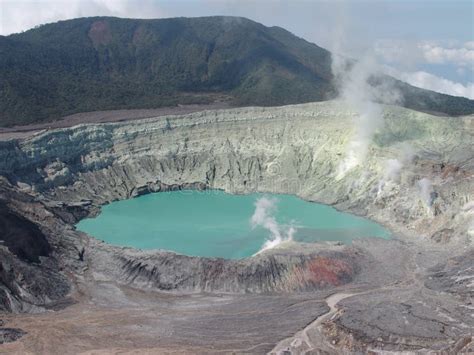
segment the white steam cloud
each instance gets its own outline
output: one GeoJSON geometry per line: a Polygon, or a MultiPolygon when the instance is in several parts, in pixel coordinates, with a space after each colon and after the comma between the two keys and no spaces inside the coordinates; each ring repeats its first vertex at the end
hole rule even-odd
{"type": "Polygon", "coordinates": [[[422,179],[418,181],[418,186],[422,200],[423,200],[427,207],[431,207],[432,203],[432,195],[433,189],[431,181],[427,178],[422,179]]]}
{"type": "Polygon", "coordinates": [[[296,229],[292,226],[287,227],[279,225],[274,216],[277,205],[277,198],[260,197],[255,203],[256,208],[252,216],[250,221],[252,228],[262,227],[269,232],[269,237],[257,254],[269,249],[273,248],[283,242],[292,240],[296,229]]]}
{"type": "Polygon", "coordinates": [[[385,186],[387,182],[392,182],[396,183],[400,180],[400,176],[403,165],[398,159],[387,159],[385,163],[384,178],[379,181],[378,185],[377,196],[381,195],[385,186]]]}
{"type": "Polygon", "coordinates": [[[412,161],[414,154],[413,147],[408,143],[404,143],[401,147],[401,153],[398,159],[387,159],[385,163],[384,178],[385,180],[395,182],[399,182],[403,166],[409,165],[412,161]]]}
{"type": "Polygon", "coordinates": [[[394,181],[398,181],[400,177],[400,173],[403,166],[403,164],[397,159],[388,159],[386,162],[385,175],[385,179],[388,180],[394,181]]]}
{"type": "Polygon", "coordinates": [[[372,58],[366,57],[354,64],[350,69],[346,70],[347,62],[334,54],[332,65],[333,74],[339,87],[340,98],[356,111],[355,124],[356,129],[353,137],[349,144],[345,158],[339,167],[338,177],[342,177],[350,170],[361,163],[365,157],[372,137],[376,129],[382,124],[380,107],[371,100],[371,89],[367,81],[370,77],[371,69],[373,65],[372,58]]]}
{"type": "Polygon", "coordinates": [[[339,96],[351,109],[355,110],[357,114],[354,119],[355,129],[354,135],[348,145],[346,156],[339,167],[338,174],[338,178],[342,178],[347,172],[363,162],[366,158],[371,141],[375,132],[383,126],[383,113],[382,106],[376,102],[393,103],[400,101],[400,95],[397,90],[382,82],[375,87],[370,83],[370,79],[378,76],[381,72],[377,64],[373,55],[368,54],[352,64],[338,55],[333,55],[332,66],[333,74],[339,89],[339,96]]]}

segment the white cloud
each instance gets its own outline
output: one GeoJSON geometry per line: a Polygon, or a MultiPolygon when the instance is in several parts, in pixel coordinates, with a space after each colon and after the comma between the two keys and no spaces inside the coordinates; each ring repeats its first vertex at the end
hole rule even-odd
{"type": "Polygon", "coordinates": [[[406,69],[411,69],[415,67],[417,63],[424,61],[424,56],[422,50],[416,41],[398,40],[389,39],[391,40],[380,40],[375,42],[374,47],[374,52],[383,62],[395,64],[399,67],[402,67],[406,69]]]}
{"type": "Polygon", "coordinates": [[[0,0],[0,34],[6,35],[23,31],[31,28],[39,24],[48,23],[80,17],[95,16],[108,16],[149,18],[165,17],[166,15],[156,1],[150,0],[141,0],[139,5],[134,0],[0,0]]]}
{"type": "Polygon", "coordinates": [[[464,42],[454,41],[423,41],[401,40],[380,40],[375,43],[375,53],[388,63],[395,63],[403,65],[414,62],[418,63],[423,62],[433,64],[449,64],[465,66],[466,65],[473,65],[474,61],[474,41],[464,42]]]}
{"type": "MultiPolygon", "coordinates": [[[[472,81],[472,72],[474,69],[474,41],[462,42],[454,40],[448,41],[424,41],[402,40],[381,40],[376,42],[374,51],[380,59],[391,66],[385,66],[385,71],[390,75],[415,86],[455,96],[461,96],[474,99],[474,84],[472,81]],[[452,70],[451,71],[465,78],[467,82],[460,83],[452,80],[452,78],[448,79],[429,73],[422,69],[426,64],[437,65],[444,65],[452,70]]],[[[443,70],[447,73],[450,71],[443,70]]]]}
{"type": "Polygon", "coordinates": [[[56,21],[59,18],[72,18],[77,12],[77,1],[71,1],[68,3],[50,3],[48,7],[44,1],[19,1],[1,0],[1,13],[0,30],[2,35],[19,32],[35,26],[39,23],[56,21]],[[35,13],[35,16],[31,16],[31,13],[35,13]]]}
{"type": "Polygon", "coordinates": [[[385,70],[388,74],[393,76],[414,86],[438,92],[455,96],[460,96],[474,99],[474,83],[469,83],[465,85],[422,71],[408,72],[402,72],[390,67],[385,67],[385,70]]]}
{"type": "Polygon", "coordinates": [[[470,42],[465,42],[465,47],[469,49],[474,49],[474,41],[468,41],[470,42]]]}
{"type": "Polygon", "coordinates": [[[428,43],[422,44],[421,43],[420,47],[423,53],[425,60],[429,63],[436,64],[440,64],[451,63],[459,65],[472,65],[474,62],[474,48],[472,48],[473,42],[466,42],[462,46],[455,48],[447,48],[440,45],[428,43]]]}

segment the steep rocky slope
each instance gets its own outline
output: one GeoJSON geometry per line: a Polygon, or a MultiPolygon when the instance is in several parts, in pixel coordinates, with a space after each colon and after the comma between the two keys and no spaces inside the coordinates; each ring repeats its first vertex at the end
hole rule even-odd
{"type": "Polygon", "coordinates": [[[6,242],[0,249],[2,256],[1,302],[3,309],[18,312],[65,308],[52,315],[6,317],[7,325],[30,332],[9,348],[37,347],[63,353],[97,349],[130,350],[131,337],[140,337],[143,350],[156,348],[208,352],[210,344],[219,351],[242,351],[257,352],[289,349],[296,354],[312,348],[336,353],[342,349],[357,351],[442,349],[449,351],[469,348],[472,320],[465,311],[472,303],[472,272],[468,260],[472,260],[473,176],[473,117],[439,117],[390,106],[383,107],[383,123],[375,133],[360,164],[345,168],[354,138],[357,115],[338,101],[274,108],[247,108],[213,111],[119,123],[87,125],[42,132],[26,139],[0,142],[0,161],[2,214],[30,220],[34,226],[25,231],[25,238],[43,235],[49,246],[26,251],[33,259],[20,258],[17,245],[6,242]],[[188,257],[164,251],[141,251],[107,245],[73,229],[72,224],[84,216],[98,214],[101,204],[154,191],[186,188],[216,188],[235,193],[258,191],[290,193],[382,222],[394,232],[394,240],[362,240],[350,245],[290,243],[252,258],[237,261],[188,257]],[[216,338],[216,329],[233,333],[241,331],[230,325],[248,326],[247,339],[238,345],[226,336],[216,338]],[[53,339],[42,344],[38,339],[50,339],[47,328],[61,333],[71,341],[67,344],[53,339]],[[282,323],[262,333],[262,322],[275,322],[280,318],[282,323]],[[225,297],[217,313],[209,310],[217,297],[225,297]],[[61,319],[67,330],[57,330],[54,319],[61,319]],[[96,330],[78,329],[76,324],[90,324],[96,330]],[[175,313],[171,316],[164,305],[170,301],[175,313]],[[37,321],[49,325],[43,330],[32,325],[37,321]],[[258,307],[267,307],[264,315],[257,312],[258,307]],[[284,321],[286,312],[291,312],[291,320],[284,321]],[[312,304],[309,315],[303,305],[312,304]],[[214,316],[201,315],[203,308],[214,316]],[[141,331],[136,324],[148,324],[141,331]]]}

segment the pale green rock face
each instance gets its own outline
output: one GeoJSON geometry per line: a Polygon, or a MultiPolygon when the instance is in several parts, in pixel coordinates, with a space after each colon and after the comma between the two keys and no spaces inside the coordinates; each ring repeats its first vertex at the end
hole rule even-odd
{"type": "Polygon", "coordinates": [[[102,212],[98,217],[83,220],[76,225],[78,229],[112,244],[143,249],[165,249],[192,256],[219,257],[235,259],[252,256],[272,241],[277,245],[277,240],[286,241],[293,235],[293,240],[306,242],[327,241],[339,241],[349,244],[354,238],[367,237],[376,237],[389,238],[389,233],[383,227],[371,221],[345,213],[339,212],[329,206],[305,201],[290,195],[251,194],[247,195],[234,195],[215,190],[203,191],[190,191],[181,191],[156,193],[112,203],[103,207],[102,212]]]}

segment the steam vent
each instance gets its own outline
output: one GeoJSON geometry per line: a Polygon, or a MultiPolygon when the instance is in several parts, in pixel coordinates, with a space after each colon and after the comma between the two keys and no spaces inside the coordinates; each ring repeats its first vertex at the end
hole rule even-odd
{"type": "Polygon", "coordinates": [[[408,85],[389,76],[353,75],[363,62],[347,61],[339,68],[331,53],[278,27],[267,27],[243,18],[217,17],[140,20],[94,17],[59,22],[0,38],[0,73],[8,82],[1,90],[0,143],[0,353],[11,354],[359,354],[412,353],[456,354],[473,352],[474,306],[474,101],[442,94],[408,85]]]}

